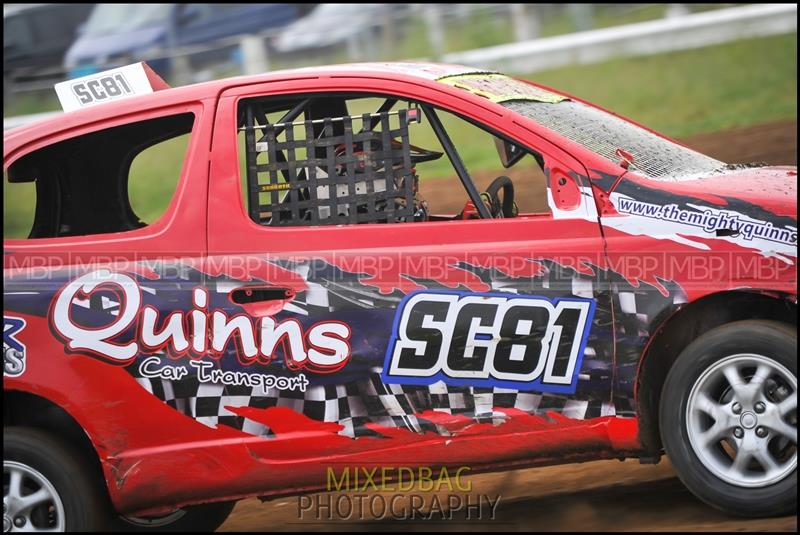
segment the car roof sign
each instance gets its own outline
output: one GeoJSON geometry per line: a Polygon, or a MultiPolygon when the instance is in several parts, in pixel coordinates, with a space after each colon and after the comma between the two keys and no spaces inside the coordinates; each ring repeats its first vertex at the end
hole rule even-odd
{"type": "Polygon", "coordinates": [[[92,106],[148,93],[171,87],[162,79],[143,61],[55,84],[55,89],[63,110],[67,112],[85,108],[92,106]]]}

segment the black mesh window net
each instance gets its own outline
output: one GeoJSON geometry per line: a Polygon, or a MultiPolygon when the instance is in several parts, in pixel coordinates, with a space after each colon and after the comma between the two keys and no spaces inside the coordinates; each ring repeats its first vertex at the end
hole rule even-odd
{"type": "Polygon", "coordinates": [[[248,199],[250,217],[259,224],[273,226],[293,226],[412,222],[418,215],[419,207],[415,202],[417,179],[414,173],[409,136],[409,124],[420,121],[420,111],[416,108],[297,121],[289,119],[271,124],[257,102],[245,104],[244,121],[248,199]]]}

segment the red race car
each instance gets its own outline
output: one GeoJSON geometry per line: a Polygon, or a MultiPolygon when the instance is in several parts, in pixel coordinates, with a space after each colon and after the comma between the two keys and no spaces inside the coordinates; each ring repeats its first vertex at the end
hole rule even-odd
{"type": "Polygon", "coordinates": [[[3,151],[8,196],[25,187],[36,200],[29,227],[20,238],[4,240],[4,530],[89,529],[106,525],[180,529],[216,528],[240,498],[322,490],[329,466],[468,466],[481,471],[629,456],[656,463],[665,451],[686,486],[711,505],[743,516],[785,514],[796,510],[797,464],[797,168],[725,164],[569,95],[521,80],[468,67],[421,63],[375,63],[284,71],[168,89],[143,63],[73,81],[57,88],[68,114],[6,132],[3,151]],[[173,154],[174,171],[139,181],[142,167],[168,164],[173,154]],[[141,215],[159,202],[164,213],[141,215]],[[153,194],[171,182],[175,192],[153,194]]]}

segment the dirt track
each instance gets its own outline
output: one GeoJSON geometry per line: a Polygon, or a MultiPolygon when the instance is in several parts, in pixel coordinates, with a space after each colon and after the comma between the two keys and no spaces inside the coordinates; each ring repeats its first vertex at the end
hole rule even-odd
{"type": "MultiPolygon", "coordinates": [[[[370,521],[355,523],[348,521],[298,522],[298,497],[285,498],[263,503],[253,499],[241,501],[220,531],[268,531],[287,530],[342,531],[435,529],[439,530],[618,531],[797,531],[797,517],[761,519],[740,519],[717,511],[699,501],[685,489],[666,460],[657,465],[640,465],[635,459],[622,462],[613,460],[470,476],[474,493],[500,497],[494,521],[483,522],[467,521],[463,514],[456,514],[452,520],[413,522],[370,521]]],[[[728,163],[764,161],[770,164],[797,164],[797,125],[794,120],[685,139],[687,145],[728,163]]],[[[464,203],[457,201],[452,204],[459,210],[464,203]]],[[[427,504],[431,494],[425,492],[427,504]]],[[[427,195],[443,193],[431,191],[427,195]]]]}

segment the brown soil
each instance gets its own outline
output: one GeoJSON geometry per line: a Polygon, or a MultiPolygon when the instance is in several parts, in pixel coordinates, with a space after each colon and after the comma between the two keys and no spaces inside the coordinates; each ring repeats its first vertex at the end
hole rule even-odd
{"type": "Polygon", "coordinates": [[[720,160],[729,163],[765,162],[771,165],[797,165],[797,123],[794,119],[727,131],[720,133],[699,135],[683,140],[686,145],[720,160]]]}
{"type": "MultiPolygon", "coordinates": [[[[475,475],[470,477],[473,495],[501,496],[494,520],[467,520],[464,514],[455,514],[453,520],[441,520],[392,522],[371,517],[355,522],[352,516],[349,520],[316,520],[307,513],[300,521],[298,497],[284,498],[262,503],[255,499],[241,501],[221,531],[345,531],[434,529],[438,530],[621,531],[797,531],[797,517],[758,519],[742,519],[717,511],[695,498],[682,484],[666,459],[657,465],[640,465],[635,459],[622,462],[612,460],[475,475]]],[[[703,135],[684,140],[687,145],[728,163],[764,161],[770,164],[797,164],[797,125],[795,121],[785,121],[708,135],[703,135]]],[[[439,180],[428,183],[423,193],[437,209],[458,212],[463,206],[463,199],[451,199],[452,184],[439,180]]],[[[525,210],[525,202],[534,207],[535,198],[520,196],[520,207],[525,210]]],[[[478,176],[479,187],[485,187],[494,176],[478,176]]],[[[429,505],[432,493],[422,493],[429,505]]]]}
{"type": "MultiPolygon", "coordinates": [[[[388,519],[376,504],[377,517],[370,515],[368,506],[364,515],[358,514],[359,507],[355,505],[352,513],[330,517],[327,510],[308,506],[320,497],[323,504],[336,501],[340,493],[334,493],[332,499],[323,495],[281,498],[263,503],[255,499],[241,501],[220,531],[411,531],[415,529],[445,531],[768,531],[797,531],[796,516],[761,519],[742,519],[717,511],[694,497],[681,483],[666,459],[657,465],[641,465],[635,460],[619,461],[609,460],[469,476],[466,480],[471,483],[473,504],[478,495],[489,495],[493,501],[500,496],[493,520],[485,507],[480,518],[474,511],[469,519],[462,510],[451,517],[397,521],[388,519]]],[[[429,512],[434,492],[405,493],[422,496],[423,509],[429,512]]],[[[446,504],[449,492],[445,490],[437,494],[441,502],[446,504]]],[[[384,504],[393,494],[380,492],[384,504]]],[[[371,497],[380,493],[370,492],[371,497]]]]}

